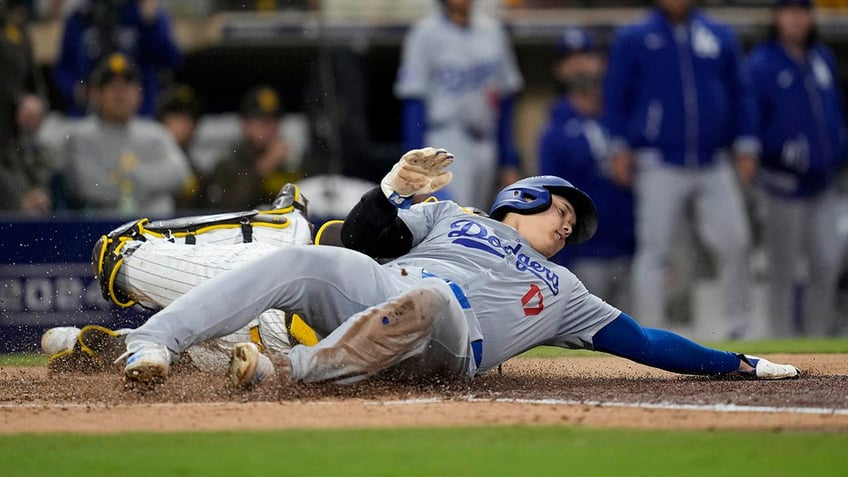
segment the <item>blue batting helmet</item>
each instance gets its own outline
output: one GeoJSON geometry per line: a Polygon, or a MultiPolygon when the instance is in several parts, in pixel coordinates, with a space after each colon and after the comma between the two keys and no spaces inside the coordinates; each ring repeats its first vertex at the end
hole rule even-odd
{"type": "Polygon", "coordinates": [[[490,211],[491,218],[501,221],[509,211],[525,215],[534,214],[548,209],[552,202],[552,194],[560,196],[568,200],[574,208],[577,216],[576,223],[571,235],[567,240],[567,244],[576,244],[586,241],[595,234],[598,224],[596,207],[590,197],[566,180],[556,176],[546,175],[529,177],[518,181],[504,188],[497,194],[490,211]]]}

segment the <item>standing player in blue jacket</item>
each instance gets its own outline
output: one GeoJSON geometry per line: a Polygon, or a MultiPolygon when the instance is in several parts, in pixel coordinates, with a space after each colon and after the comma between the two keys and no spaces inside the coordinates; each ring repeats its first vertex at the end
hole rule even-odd
{"type": "Polygon", "coordinates": [[[502,25],[495,19],[473,10],[473,0],[440,0],[438,11],[415,24],[404,41],[401,63],[395,86],[395,95],[403,101],[402,125],[404,149],[416,149],[433,143],[452,151],[457,159],[453,167],[454,178],[452,184],[440,193],[440,198],[449,198],[465,205],[485,209],[494,195],[496,182],[505,185],[519,179],[519,163],[512,136],[513,96],[524,86],[508,37],[502,25]]]}
{"type": "Polygon", "coordinates": [[[811,0],[777,0],[774,21],[773,37],[753,50],[749,58],[750,70],[755,81],[763,150],[761,165],[757,180],[763,191],[765,244],[770,265],[768,306],[773,332],[778,336],[792,336],[798,332],[793,326],[795,310],[804,310],[802,323],[804,334],[820,336],[833,333],[835,325],[835,291],[841,256],[834,217],[837,200],[835,186],[836,168],[845,161],[846,134],[842,99],[839,93],[834,56],[826,46],[816,40],[811,0]],[[807,259],[807,279],[802,306],[797,302],[801,296],[794,292],[799,266],[807,259]]]}
{"type": "Polygon", "coordinates": [[[624,309],[630,308],[630,284],[631,262],[635,247],[633,194],[630,189],[614,183],[608,175],[609,143],[608,136],[599,121],[603,103],[601,89],[605,67],[605,59],[598,49],[595,39],[582,29],[569,28],[561,35],[558,46],[558,57],[554,65],[554,75],[561,95],[553,106],[550,120],[541,137],[539,147],[539,173],[569,178],[594,199],[601,225],[590,243],[571,246],[555,255],[552,260],[571,269],[593,294],[604,297],[624,309]]]}
{"type": "Polygon", "coordinates": [[[85,87],[86,82],[98,61],[114,52],[124,53],[140,67],[142,78],[143,101],[138,114],[151,117],[155,112],[156,98],[161,88],[160,75],[163,69],[175,69],[181,63],[181,55],[171,32],[170,19],[166,13],[159,5],[159,0],[89,0],[67,17],[65,23],[61,46],[55,69],[55,80],[59,90],[65,101],[70,115],[80,116],[86,113],[88,99],[85,87]]]}
{"type": "Polygon", "coordinates": [[[687,201],[694,198],[701,239],[716,257],[725,301],[726,329],[715,328],[721,337],[741,337],[747,329],[749,310],[749,259],[750,233],[742,197],[731,164],[735,165],[742,183],[749,183],[755,171],[759,144],[755,135],[754,102],[750,96],[749,81],[741,64],[741,50],[732,30],[708,18],[692,7],[692,0],[657,0],[657,8],[639,23],[623,28],[617,35],[611,50],[604,92],[605,114],[613,145],[613,177],[621,184],[633,184],[636,198],[637,250],[634,265],[634,295],[636,314],[653,326],[664,321],[664,277],[672,238],[687,201]]]}

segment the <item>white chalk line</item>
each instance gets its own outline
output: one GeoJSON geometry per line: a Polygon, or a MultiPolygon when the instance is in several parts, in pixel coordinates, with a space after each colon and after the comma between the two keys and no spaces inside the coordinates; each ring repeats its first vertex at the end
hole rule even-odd
{"type": "MultiPolygon", "coordinates": [[[[680,410],[710,412],[738,412],[761,413],[801,414],[830,415],[848,415],[848,409],[835,408],[801,407],[756,406],[729,404],[683,404],[666,402],[658,403],[628,402],[584,400],[549,399],[496,398],[491,399],[469,397],[463,401],[472,402],[487,402],[544,405],[553,405],[574,406],[579,405],[595,407],[644,409],[659,410],[680,410]]],[[[416,399],[375,402],[373,404],[396,405],[413,405],[457,401],[457,399],[446,400],[437,398],[430,399],[416,399]]]]}

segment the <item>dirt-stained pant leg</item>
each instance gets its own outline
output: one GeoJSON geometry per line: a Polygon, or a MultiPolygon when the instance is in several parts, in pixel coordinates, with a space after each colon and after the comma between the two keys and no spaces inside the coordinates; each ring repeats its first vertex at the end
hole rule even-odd
{"type": "Polygon", "coordinates": [[[263,311],[272,308],[289,310],[310,318],[309,324],[320,334],[327,335],[344,322],[347,318],[410,288],[414,282],[421,279],[396,269],[383,268],[369,257],[354,251],[335,247],[293,246],[282,249],[209,279],[176,300],[127,336],[128,350],[133,350],[134,343],[152,342],[165,345],[173,352],[178,353],[199,342],[229,334],[239,329],[263,311]]]}
{"type": "Polygon", "coordinates": [[[295,346],[288,355],[292,365],[291,381],[317,382],[324,381],[355,382],[376,374],[409,358],[417,358],[406,370],[425,376],[435,373],[465,376],[472,374],[469,347],[468,328],[464,313],[446,282],[436,278],[425,278],[412,289],[390,300],[351,317],[326,338],[313,347],[295,346]]]}

